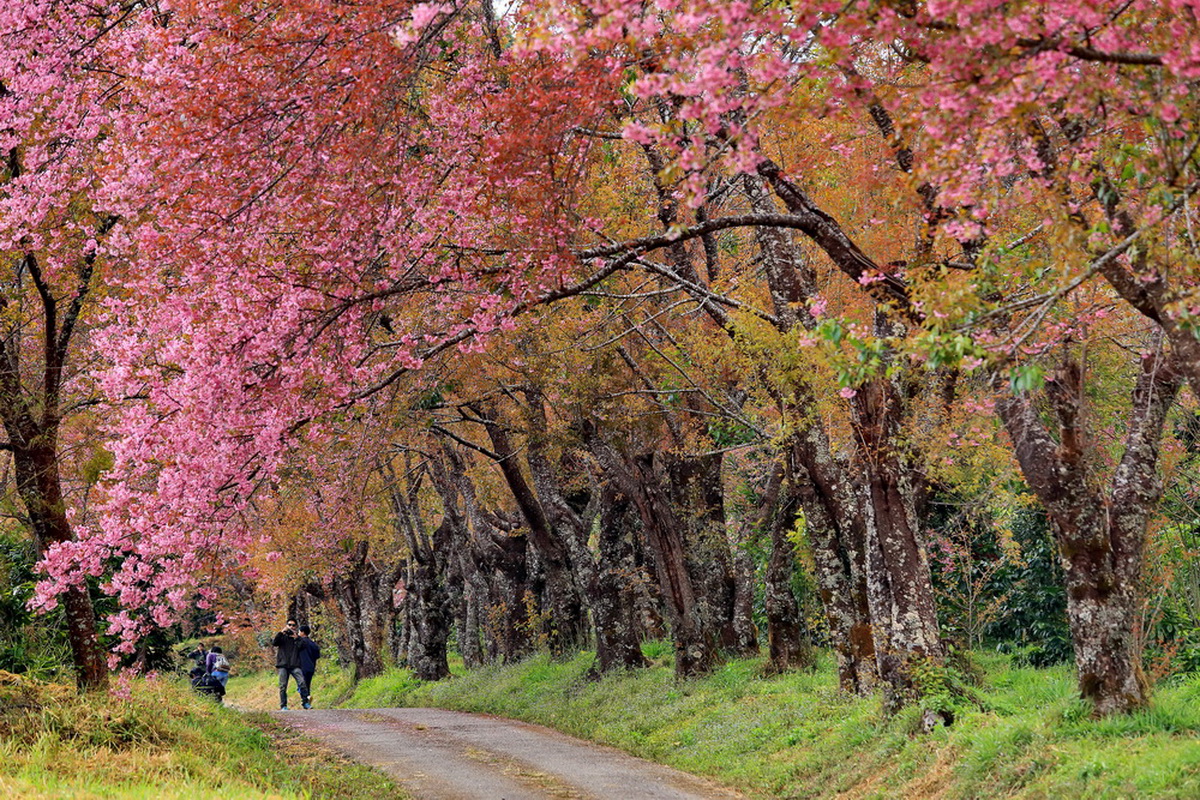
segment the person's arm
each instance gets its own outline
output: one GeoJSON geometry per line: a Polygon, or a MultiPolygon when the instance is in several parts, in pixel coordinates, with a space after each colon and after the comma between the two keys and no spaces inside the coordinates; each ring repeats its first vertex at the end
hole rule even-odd
{"type": "Polygon", "coordinates": [[[281,647],[285,643],[286,639],[284,632],[277,632],[273,640],[272,645],[276,647],[281,647]]]}
{"type": "Polygon", "coordinates": [[[313,653],[312,655],[314,662],[321,657],[320,648],[315,642],[312,642],[312,649],[313,653]]]}

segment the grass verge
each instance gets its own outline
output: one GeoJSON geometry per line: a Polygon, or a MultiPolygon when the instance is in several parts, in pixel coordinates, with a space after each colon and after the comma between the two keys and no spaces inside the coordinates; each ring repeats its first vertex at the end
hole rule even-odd
{"type": "Polygon", "coordinates": [[[243,715],[219,706],[171,680],[132,680],[126,700],[106,694],[78,695],[73,688],[38,682],[0,671],[0,796],[31,798],[175,798],[220,797],[224,800],[243,798],[373,798],[403,796],[397,787],[381,773],[348,761],[259,713],[243,715]]]}
{"type": "Polygon", "coordinates": [[[712,675],[698,680],[676,681],[660,647],[656,667],[592,680],[590,653],[562,662],[539,656],[518,664],[473,670],[437,684],[423,684],[401,669],[359,683],[344,706],[434,706],[501,715],[536,722],[726,783],[763,797],[846,798],[1200,798],[1200,678],[1158,687],[1152,707],[1138,714],[1101,721],[1090,720],[1087,707],[1077,699],[1070,668],[1039,669],[1014,667],[1006,656],[975,654],[984,676],[971,701],[962,700],[952,727],[921,733],[919,708],[883,718],[877,699],[849,697],[838,692],[832,662],[826,657],[816,672],[765,677],[761,660],[733,660],[712,675]]]}

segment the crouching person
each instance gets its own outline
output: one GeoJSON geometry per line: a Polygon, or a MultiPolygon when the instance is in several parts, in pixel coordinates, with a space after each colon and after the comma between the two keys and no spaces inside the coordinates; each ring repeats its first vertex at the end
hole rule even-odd
{"type": "Polygon", "coordinates": [[[219,682],[223,690],[227,688],[227,684],[231,668],[230,662],[223,652],[222,648],[218,646],[214,646],[210,652],[207,661],[209,674],[219,682]]]}

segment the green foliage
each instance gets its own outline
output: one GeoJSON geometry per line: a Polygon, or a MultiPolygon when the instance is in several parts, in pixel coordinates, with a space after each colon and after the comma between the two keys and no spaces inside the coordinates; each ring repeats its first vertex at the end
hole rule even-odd
{"type": "Polygon", "coordinates": [[[1176,419],[1173,432],[1184,448],[1184,460],[1177,468],[1165,495],[1162,510],[1168,522],[1151,540],[1147,560],[1149,607],[1153,611],[1148,639],[1151,659],[1162,673],[1190,674],[1200,672],[1200,506],[1196,487],[1200,474],[1200,414],[1185,411],[1176,419]]]}
{"type": "Polygon", "coordinates": [[[1057,549],[1044,513],[1036,508],[1018,507],[1006,521],[1016,549],[1016,555],[1005,554],[994,525],[966,523],[952,519],[958,504],[933,500],[929,523],[934,530],[931,564],[932,577],[939,599],[939,619],[948,637],[967,643],[979,629],[984,643],[1015,656],[1017,662],[1034,666],[1048,666],[1074,658],[1067,616],[1064,584],[1057,549]],[[953,526],[968,526],[964,537],[950,538],[953,526]],[[970,550],[964,558],[954,551],[959,548],[970,550]]]}
{"type": "Polygon", "coordinates": [[[642,643],[642,651],[644,656],[656,665],[665,666],[673,663],[674,652],[671,643],[665,640],[653,640],[642,643]]]}
{"type": "Polygon", "coordinates": [[[1042,385],[1044,377],[1044,370],[1037,363],[1025,363],[1013,367],[1010,373],[1010,386],[1013,392],[1020,393],[1032,391],[1042,385]]]}
{"type": "Polygon", "coordinates": [[[80,466],[79,471],[80,477],[86,484],[91,485],[97,483],[102,475],[114,466],[114,455],[102,446],[94,445],[91,454],[80,466]]]}
{"type": "Polygon", "coordinates": [[[33,570],[36,559],[33,543],[29,538],[17,532],[0,532],[0,670],[43,678],[69,680],[70,652],[63,625],[62,608],[46,616],[36,616],[27,609],[27,602],[32,597],[36,576],[33,570]]]}
{"type": "Polygon", "coordinates": [[[707,432],[716,448],[727,448],[739,446],[754,441],[757,435],[754,430],[736,421],[722,418],[709,423],[707,427],[707,432]]]}
{"type": "Polygon", "coordinates": [[[998,643],[998,649],[1016,654],[1016,662],[1036,666],[1045,666],[1072,660],[1074,655],[1066,612],[1066,596],[1057,545],[1051,536],[1045,516],[1041,511],[1026,509],[1014,517],[1012,529],[1021,553],[1021,561],[998,573],[997,580],[1007,587],[1008,594],[998,618],[986,628],[987,637],[998,643]]]}
{"type": "Polygon", "coordinates": [[[846,387],[857,387],[879,374],[884,365],[889,363],[891,351],[896,342],[886,339],[856,335],[854,327],[839,319],[829,318],[821,321],[816,330],[817,337],[824,340],[830,349],[830,362],[834,369],[839,385],[846,387]]]}

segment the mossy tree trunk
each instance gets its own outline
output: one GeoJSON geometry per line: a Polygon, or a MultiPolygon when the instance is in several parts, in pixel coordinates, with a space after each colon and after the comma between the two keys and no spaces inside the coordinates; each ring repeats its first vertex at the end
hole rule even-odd
{"type": "Polygon", "coordinates": [[[1050,514],[1066,578],[1069,618],[1081,697],[1093,702],[1096,716],[1133,711],[1146,706],[1149,688],[1142,671],[1139,632],[1139,586],[1142,570],[1147,522],[1161,495],[1158,458],[1164,420],[1183,380],[1163,348],[1160,335],[1155,348],[1143,358],[1126,424],[1125,450],[1106,490],[1099,486],[1083,402],[1084,374],[1082,364],[1067,355],[1057,373],[1047,381],[1046,394],[1053,413],[1054,428],[1049,428],[1028,394],[1010,394],[997,403],[997,410],[1013,440],[1023,474],[1050,514]]]}
{"type": "Polygon", "coordinates": [[[612,482],[619,492],[631,500],[639,515],[644,541],[651,555],[663,598],[675,651],[675,672],[682,678],[710,673],[719,662],[718,631],[709,624],[700,601],[701,590],[690,570],[686,538],[687,526],[678,516],[664,484],[667,476],[656,466],[653,452],[630,457],[618,451],[615,445],[603,439],[593,427],[587,431],[588,445],[601,465],[605,479],[612,482]]]}

